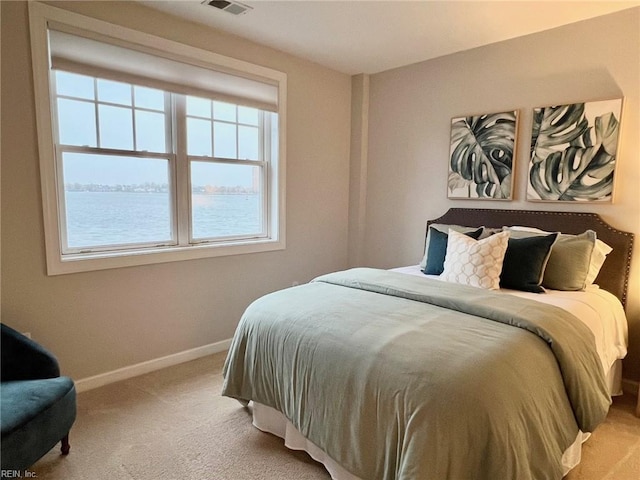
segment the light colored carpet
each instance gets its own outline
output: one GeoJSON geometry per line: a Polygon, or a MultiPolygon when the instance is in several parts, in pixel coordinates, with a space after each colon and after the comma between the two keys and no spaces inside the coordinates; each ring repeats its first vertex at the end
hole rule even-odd
{"type": "MultiPolygon", "coordinates": [[[[71,452],[67,457],[60,456],[57,446],[30,469],[39,479],[52,480],[295,480],[326,480],[330,478],[326,471],[302,452],[293,452],[285,448],[281,439],[261,432],[252,426],[249,412],[236,401],[219,396],[222,383],[221,369],[225,354],[218,354],[83,393],[78,396],[78,416],[70,436],[71,452]]],[[[622,397],[616,400],[605,423],[598,428],[583,450],[583,461],[565,480],[638,480],[640,476],[640,420],[633,415],[635,397],[622,397]]]]}

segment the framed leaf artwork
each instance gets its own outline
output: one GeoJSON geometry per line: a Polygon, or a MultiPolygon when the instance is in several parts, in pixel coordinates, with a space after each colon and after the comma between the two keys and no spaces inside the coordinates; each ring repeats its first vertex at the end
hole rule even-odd
{"type": "Polygon", "coordinates": [[[622,98],[619,99],[535,108],[533,114],[531,151],[527,195],[528,201],[589,202],[611,202],[612,198],[620,125],[622,98]]]}
{"type": "Polygon", "coordinates": [[[513,193],[513,163],[515,148],[518,112],[512,111],[454,118],[451,123],[451,133],[448,182],[448,199],[470,199],[511,200],[513,193]]]}

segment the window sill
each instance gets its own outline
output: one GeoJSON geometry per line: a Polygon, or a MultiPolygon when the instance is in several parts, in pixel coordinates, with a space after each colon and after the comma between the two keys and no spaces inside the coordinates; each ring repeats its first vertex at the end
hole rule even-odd
{"type": "Polygon", "coordinates": [[[49,276],[109,269],[182,261],[206,258],[283,250],[285,246],[285,241],[268,239],[259,241],[229,243],[213,245],[209,244],[202,244],[179,247],[150,248],[115,252],[104,252],[85,254],[63,255],[52,255],[47,257],[47,272],[49,276]]]}

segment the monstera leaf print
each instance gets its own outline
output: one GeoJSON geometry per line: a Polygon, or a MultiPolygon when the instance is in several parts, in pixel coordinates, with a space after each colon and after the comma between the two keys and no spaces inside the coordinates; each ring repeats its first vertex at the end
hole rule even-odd
{"type": "Polygon", "coordinates": [[[584,116],[584,103],[568,105],[548,107],[534,110],[534,119],[532,131],[532,141],[531,145],[532,159],[543,160],[556,151],[556,146],[565,144],[577,146],[589,128],[588,123],[584,116]]]}
{"type": "Polygon", "coordinates": [[[481,198],[508,199],[511,195],[511,179],[516,128],[516,112],[507,112],[457,118],[452,121],[451,140],[450,172],[448,182],[450,194],[456,191],[466,190],[466,198],[481,198]]]}
{"type": "Polygon", "coordinates": [[[594,117],[591,125],[586,115],[584,103],[550,107],[535,110],[532,134],[531,161],[529,176],[530,186],[542,200],[575,201],[602,200],[610,197],[612,193],[619,124],[613,112],[602,113],[594,117]]]}

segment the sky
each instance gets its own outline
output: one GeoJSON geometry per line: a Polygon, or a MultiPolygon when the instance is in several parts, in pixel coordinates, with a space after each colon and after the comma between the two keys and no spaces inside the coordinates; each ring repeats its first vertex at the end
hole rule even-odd
{"type": "MultiPolygon", "coordinates": [[[[166,140],[165,97],[163,91],[99,79],[95,81],[91,77],[56,71],[56,82],[59,142],[64,145],[85,146],[165,153],[171,149],[166,140]]],[[[192,97],[187,97],[187,151],[192,156],[211,156],[259,160],[258,110],[192,97]]],[[[115,156],[65,152],[63,156],[63,169],[64,183],[116,185],[137,185],[146,183],[169,184],[169,162],[165,159],[115,156]]],[[[190,168],[193,186],[215,185],[252,187],[254,167],[193,161],[190,168]]]]}
{"type": "MultiPolygon", "coordinates": [[[[140,185],[145,183],[168,184],[169,180],[168,170],[170,162],[160,159],[147,159],[71,153],[64,153],[64,184],[78,183],[83,184],[121,185],[140,185]]],[[[232,165],[193,161],[191,165],[192,185],[197,186],[213,185],[234,187],[236,186],[251,187],[253,183],[253,167],[244,165],[232,165]]]]}

